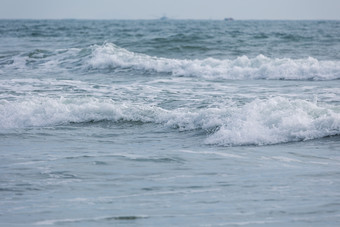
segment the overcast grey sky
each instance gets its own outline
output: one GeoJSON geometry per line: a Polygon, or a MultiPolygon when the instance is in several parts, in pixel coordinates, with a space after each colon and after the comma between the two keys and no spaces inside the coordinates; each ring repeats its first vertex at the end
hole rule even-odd
{"type": "Polygon", "coordinates": [[[340,20],[340,0],[0,0],[0,18],[5,19],[23,18],[32,19],[62,19],[66,18],[83,19],[154,19],[163,16],[178,19],[222,19],[226,17],[232,17],[236,19],[333,19],[340,20]]]}

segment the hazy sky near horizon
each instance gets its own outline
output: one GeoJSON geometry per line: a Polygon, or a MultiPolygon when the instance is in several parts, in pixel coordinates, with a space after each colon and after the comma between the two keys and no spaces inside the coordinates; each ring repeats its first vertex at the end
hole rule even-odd
{"type": "Polygon", "coordinates": [[[155,19],[164,16],[176,19],[222,19],[226,17],[232,17],[236,19],[295,19],[299,20],[304,19],[325,19],[340,20],[340,0],[0,0],[0,18],[3,19],[155,19]]]}

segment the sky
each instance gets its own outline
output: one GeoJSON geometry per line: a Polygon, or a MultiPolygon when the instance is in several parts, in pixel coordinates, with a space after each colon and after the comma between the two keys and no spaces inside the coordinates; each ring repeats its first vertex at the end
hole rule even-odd
{"type": "Polygon", "coordinates": [[[293,20],[299,20],[310,19],[314,20],[323,19],[340,20],[340,0],[0,0],[0,18],[3,19],[156,19],[165,16],[175,19],[222,19],[226,17],[232,17],[235,19],[258,19],[280,20],[284,19],[293,20]]]}

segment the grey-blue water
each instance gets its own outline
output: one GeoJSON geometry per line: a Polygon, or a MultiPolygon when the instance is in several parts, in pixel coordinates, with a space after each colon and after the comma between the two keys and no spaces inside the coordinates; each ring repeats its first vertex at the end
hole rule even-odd
{"type": "Polygon", "coordinates": [[[336,226],[340,220],[340,21],[189,21],[172,20],[156,21],[14,20],[0,20],[0,226],[249,226],[336,226]]]}

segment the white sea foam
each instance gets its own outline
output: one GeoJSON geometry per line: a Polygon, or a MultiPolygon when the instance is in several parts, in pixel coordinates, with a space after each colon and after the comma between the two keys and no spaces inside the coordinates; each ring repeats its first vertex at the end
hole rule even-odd
{"type": "Polygon", "coordinates": [[[200,110],[184,108],[168,110],[156,106],[124,102],[122,103],[115,102],[110,99],[86,98],[46,98],[34,96],[21,101],[0,101],[0,128],[5,129],[11,128],[40,127],[65,124],[107,120],[115,122],[120,121],[134,121],[161,124],[165,127],[171,127],[180,130],[205,130],[208,136],[205,143],[225,146],[242,145],[262,145],[313,139],[340,134],[340,108],[332,106],[321,106],[316,103],[300,100],[290,100],[286,98],[278,97],[265,100],[255,100],[241,107],[230,106],[223,108],[209,108],[200,110]]]}
{"type": "Polygon", "coordinates": [[[281,79],[304,80],[332,80],[340,78],[340,66],[339,61],[320,61],[311,57],[304,59],[277,58],[273,59],[260,55],[254,58],[249,58],[246,56],[239,57],[233,60],[222,60],[211,58],[200,60],[188,60],[161,58],[138,53],[131,52],[123,48],[121,48],[111,43],[107,43],[101,46],[94,46],[91,58],[88,62],[89,66],[93,68],[131,68],[142,70],[149,70],[161,73],[170,73],[177,76],[190,76],[219,78],[232,79],[281,79]]]}
{"type": "Polygon", "coordinates": [[[315,103],[302,100],[291,100],[284,98],[278,97],[265,100],[256,100],[235,111],[225,122],[218,131],[207,138],[206,143],[211,144],[216,144],[225,146],[236,145],[261,145],[272,144],[313,139],[340,134],[340,112],[339,108],[333,107],[321,107],[315,103]]]}

